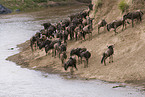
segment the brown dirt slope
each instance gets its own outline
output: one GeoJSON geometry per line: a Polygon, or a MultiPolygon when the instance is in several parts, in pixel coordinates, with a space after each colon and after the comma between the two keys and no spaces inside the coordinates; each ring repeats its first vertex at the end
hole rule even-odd
{"type": "MultiPolygon", "coordinates": [[[[112,0],[108,0],[106,3],[105,0],[102,0],[103,4],[102,8],[97,11],[96,15],[94,10],[92,11],[90,16],[93,17],[95,16],[94,25],[93,35],[92,40],[89,40],[88,36],[87,35],[87,40],[85,41],[80,40],[76,42],[74,41],[70,41],[68,42],[68,46],[67,55],[69,56],[70,51],[72,48],[81,47],[85,47],[90,51],[92,55],[89,61],[89,66],[88,68],[84,68],[83,64],[77,65],[78,69],[78,71],[73,72],[80,77],[84,78],[97,79],[108,81],[133,83],[145,86],[145,16],[144,14],[142,22],[136,23],[136,21],[135,21],[133,29],[131,25],[132,24],[128,24],[126,29],[123,32],[121,29],[122,27],[117,28],[118,34],[115,35],[114,31],[112,30],[109,32],[105,30],[102,28],[100,29],[100,33],[98,36],[97,29],[97,22],[98,22],[103,18],[105,18],[107,22],[111,22],[111,21],[119,18],[123,16],[121,12],[118,8],[118,4],[119,0],[118,1],[112,0]],[[114,62],[113,63],[109,63],[107,58],[107,66],[104,66],[104,65],[100,63],[102,56],[103,52],[107,50],[107,45],[111,45],[109,44],[115,44],[114,62]]],[[[44,50],[43,51],[37,50],[32,54],[31,50],[29,46],[29,41],[28,41],[23,44],[19,45],[19,47],[23,47],[23,49],[20,53],[10,57],[7,59],[15,62],[17,62],[16,63],[29,68],[41,70],[46,71],[50,73],[66,73],[66,72],[62,66],[61,63],[60,59],[57,57],[55,58],[50,55],[46,56],[44,50]]],[[[94,5],[96,0],[95,0],[93,1],[94,5]]],[[[129,8],[132,10],[133,8],[134,7],[129,8]]],[[[143,12],[145,13],[145,11],[143,8],[143,12]]],[[[129,1],[131,0],[126,0],[129,1]]]]}

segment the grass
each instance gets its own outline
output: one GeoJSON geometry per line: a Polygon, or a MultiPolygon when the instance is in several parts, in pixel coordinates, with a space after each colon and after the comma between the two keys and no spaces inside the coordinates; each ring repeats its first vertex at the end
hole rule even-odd
{"type": "Polygon", "coordinates": [[[122,12],[123,13],[129,9],[129,5],[124,1],[126,0],[121,0],[121,1],[118,5],[119,8],[122,12]]]}
{"type": "Polygon", "coordinates": [[[94,14],[96,14],[97,13],[99,8],[101,8],[103,4],[102,0],[97,0],[99,1],[95,2],[95,10],[94,8],[95,12],[94,14]]]}
{"type": "Polygon", "coordinates": [[[40,7],[38,5],[38,4],[31,0],[7,0],[3,1],[5,0],[0,0],[0,4],[1,4],[6,7],[14,11],[14,10],[18,9],[22,11],[23,11],[27,10],[31,8],[31,9],[40,7]]]}

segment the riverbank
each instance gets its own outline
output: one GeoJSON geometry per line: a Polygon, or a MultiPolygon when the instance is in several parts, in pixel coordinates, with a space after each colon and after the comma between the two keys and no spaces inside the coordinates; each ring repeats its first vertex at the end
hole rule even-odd
{"type": "MultiPolygon", "coordinates": [[[[74,72],[74,76],[77,78],[88,79],[97,79],[106,81],[111,82],[118,82],[132,84],[139,86],[141,86],[143,90],[145,87],[145,66],[144,61],[145,63],[144,57],[145,49],[144,51],[145,45],[145,15],[143,16],[143,20],[141,23],[135,24],[134,28],[131,27],[131,25],[127,25],[127,29],[123,30],[122,32],[121,27],[116,30],[119,32],[116,36],[113,30],[109,32],[105,30],[101,29],[100,30],[100,34],[98,34],[97,29],[97,22],[99,22],[102,18],[106,18],[107,23],[108,22],[112,22],[111,21],[122,16],[121,12],[117,7],[116,3],[118,3],[119,2],[106,2],[104,6],[109,4],[110,3],[110,7],[109,5],[108,8],[104,7],[104,9],[100,9],[94,16],[94,13],[90,14],[91,17],[96,16],[94,22],[93,20],[94,25],[93,36],[92,40],[89,40],[87,35],[87,39],[86,41],[82,41],[80,40],[76,42],[75,40],[73,41],[68,41],[68,43],[67,54],[69,58],[69,54],[72,48],[81,47],[86,47],[92,54],[92,55],[89,61],[89,67],[85,69],[83,64],[77,65],[78,69],[79,70],[74,72]],[[102,53],[107,49],[107,45],[111,45],[109,44],[115,44],[115,48],[114,61],[113,63],[109,63],[107,58],[107,66],[102,65],[100,61],[102,57],[102,53]]],[[[37,50],[33,53],[31,52],[29,40],[24,43],[17,46],[20,47],[21,52],[6,59],[12,61],[24,67],[36,70],[44,71],[50,73],[54,73],[66,76],[70,74],[69,71],[65,71],[61,64],[60,58],[56,57],[57,58],[51,57],[51,53],[47,56],[45,56],[45,51],[43,50],[44,51],[37,50]]]]}
{"type": "Polygon", "coordinates": [[[0,3],[1,4],[7,8],[10,9],[14,12],[25,12],[32,11],[36,11],[44,9],[51,7],[62,6],[76,5],[83,4],[85,5],[89,2],[83,2],[83,0],[78,0],[80,1],[74,0],[49,0],[51,1],[47,0],[5,0],[7,1],[1,0],[0,3]]]}

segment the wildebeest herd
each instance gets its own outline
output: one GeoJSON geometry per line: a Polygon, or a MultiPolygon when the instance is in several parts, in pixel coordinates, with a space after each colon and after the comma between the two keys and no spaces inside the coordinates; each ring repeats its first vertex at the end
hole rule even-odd
{"type": "MultiPolygon", "coordinates": [[[[87,34],[89,34],[89,38],[92,38],[92,29],[93,31],[92,23],[94,18],[90,18],[89,16],[89,12],[92,10],[92,6],[89,5],[88,10],[85,10],[79,13],[72,15],[69,16],[69,19],[64,20],[57,23],[55,25],[50,23],[44,23],[42,24],[44,28],[38,32],[33,36],[32,36],[30,40],[30,44],[32,51],[32,52],[37,49],[36,48],[40,49],[40,50],[44,48],[45,50],[45,51],[47,57],[49,51],[52,50],[52,58],[53,56],[57,56],[60,58],[62,65],[66,71],[68,67],[75,67],[77,71],[78,70],[76,65],[78,61],[78,63],[78,64],[82,63],[82,58],[84,58],[86,62],[84,62],[84,68],[88,67],[88,61],[91,56],[90,50],[89,52],[87,49],[88,48],[73,48],[70,52],[70,56],[66,62],[67,56],[67,41],[70,40],[77,40],[82,38],[85,40],[86,33],[87,34]],[[78,56],[78,60],[74,57],[74,55],[78,56]]],[[[127,22],[128,23],[127,19],[131,19],[132,21],[132,28],[133,26],[133,20],[136,19],[141,21],[142,19],[143,13],[141,10],[137,10],[137,11],[130,12],[124,15],[122,19],[118,20],[114,20],[114,21],[108,24],[107,23],[104,19],[98,23],[98,35],[99,33],[99,29],[102,27],[107,27],[107,29],[109,32],[112,27],[117,34],[116,29],[116,28],[122,25],[123,25],[123,29],[127,22]]],[[[113,51],[114,46],[113,45],[109,45],[107,51],[103,53],[103,58],[102,56],[101,63],[105,62],[104,63],[104,65],[106,65],[105,60],[109,57],[110,60],[112,57],[112,63],[113,61],[113,57],[114,49],[113,51]]]]}
{"type": "Polygon", "coordinates": [[[118,20],[114,20],[111,22],[107,24],[108,23],[104,20],[106,19],[104,19],[98,23],[98,32],[99,34],[99,29],[102,27],[107,27],[107,29],[109,32],[111,28],[113,28],[116,35],[117,34],[117,30],[116,32],[117,27],[121,26],[122,25],[123,26],[122,31],[124,29],[124,25],[126,29],[126,23],[131,24],[126,20],[128,19],[132,20],[132,28],[134,26],[134,22],[133,24],[134,19],[137,19],[137,23],[139,20],[142,21],[143,12],[140,10],[136,10],[134,11],[126,13],[128,14],[123,15],[123,17],[122,18],[118,20]]]}

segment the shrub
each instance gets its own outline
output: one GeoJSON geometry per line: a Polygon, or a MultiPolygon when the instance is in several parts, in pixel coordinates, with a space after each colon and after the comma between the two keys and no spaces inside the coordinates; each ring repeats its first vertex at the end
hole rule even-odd
{"type": "Polygon", "coordinates": [[[119,4],[119,8],[122,12],[123,13],[128,10],[129,6],[125,1],[126,0],[122,0],[119,4]]]}
{"type": "Polygon", "coordinates": [[[98,0],[95,5],[95,7],[96,9],[101,8],[103,3],[102,4],[102,0],[98,0]]]}
{"type": "Polygon", "coordinates": [[[95,4],[95,15],[97,12],[99,7],[100,8],[101,8],[103,4],[102,1],[103,0],[97,0],[97,2],[95,4]]]}

